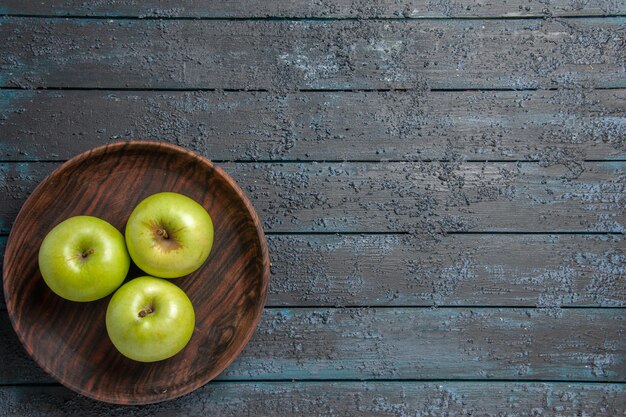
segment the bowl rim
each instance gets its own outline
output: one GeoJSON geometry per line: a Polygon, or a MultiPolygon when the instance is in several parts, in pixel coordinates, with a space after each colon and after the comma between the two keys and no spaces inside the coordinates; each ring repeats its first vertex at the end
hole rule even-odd
{"type": "Polygon", "coordinates": [[[17,320],[11,292],[7,291],[9,261],[4,260],[3,269],[3,287],[5,303],[10,322],[22,345],[30,357],[49,375],[66,387],[86,397],[111,404],[126,405],[141,405],[157,403],[174,399],[190,393],[203,386],[219,375],[238,357],[249,341],[256,330],[266,303],[270,272],[270,262],[267,242],[260,219],[252,204],[241,188],[231,176],[207,158],[183,147],[166,142],[151,140],[132,139],[98,146],[82,152],[64,162],[41,180],[22,205],[11,227],[5,250],[5,255],[11,252],[14,244],[16,226],[20,223],[26,215],[23,209],[38,197],[49,182],[69,167],[82,163],[89,159],[96,157],[104,157],[109,153],[122,152],[133,149],[150,148],[154,151],[162,151],[179,154],[190,158],[211,169],[225,181],[244,205],[246,210],[255,226],[258,243],[261,252],[262,278],[259,301],[250,324],[241,344],[230,357],[225,360],[222,366],[216,367],[213,372],[214,376],[207,378],[198,378],[192,383],[180,385],[184,388],[173,391],[168,390],[166,395],[160,394],[164,398],[156,398],[159,394],[154,394],[155,398],[135,400],[128,398],[121,399],[98,396],[92,392],[74,384],[69,383],[58,376],[35,356],[32,347],[27,344],[18,330],[17,320]]]}

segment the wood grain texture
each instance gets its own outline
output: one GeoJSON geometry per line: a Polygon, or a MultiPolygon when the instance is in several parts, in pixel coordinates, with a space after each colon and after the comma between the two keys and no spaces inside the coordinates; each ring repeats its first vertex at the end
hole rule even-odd
{"type": "Polygon", "coordinates": [[[623,236],[488,235],[448,235],[430,245],[423,245],[413,236],[271,236],[269,242],[272,261],[272,276],[268,305],[275,306],[305,305],[310,306],[331,305],[400,306],[417,305],[536,306],[546,308],[565,306],[624,306],[626,301],[626,257],[623,236]]]}
{"type": "MultiPolygon", "coordinates": [[[[557,308],[563,306],[600,306],[615,307],[626,306],[626,256],[623,237],[618,235],[448,235],[426,247],[410,236],[386,235],[290,235],[268,236],[272,272],[267,306],[445,306],[454,305],[477,306],[537,306],[543,308],[557,308]]],[[[6,237],[0,237],[0,270],[2,258],[6,237]]],[[[0,297],[0,309],[4,308],[4,297],[0,297]]]]}
{"type": "MultiPolygon", "coordinates": [[[[228,417],[249,416],[336,416],[356,415],[366,417],[431,416],[501,416],[514,417],[559,416],[620,416],[626,411],[623,399],[626,394],[623,385],[614,384],[552,383],[501,383],[453,382],[305,382],[223,383],[213,382],[197,391],[178,400],[132,409],[132,416],[140,417],[206,416],[208,411],[213,415],[228,417]]],[[[0,387],[0,400],[4,406],[0,411],[2,417],[21,415],[32,417],[103,417],[128,416],[129,408],[97,403],[63,388],[51,386],[47,387],[0,387]]]]}
{"type": "Polygon", "coordinates": [[[266,164],[241,164],[225,165],[225,169],[244,185],[261,215],[265,229],[269,231],[406,231],[422,235],[422,239],[437,238],[442,231],[588,231],[623,232],[626,219],[626,182],[623,162],[590,163],[582,166],[575,162],[561,161],[549,166],[537,164],[502,164],[496,163],[474,164],[451,161],[439,163],[418,163],[266,164]]]}
{"type": "MultiPolygon", "coordinates": [[[[269,276],[269,257],[259,219],[242,191],[227,174],[207,160],[179,147],[154,142],[133,142],[100,147],[72,159],[38,185],[21,209],[10,234],[4,256],[3,273],[4,292],[8,314],[15,330],[26,350],[40,366],[69,388],[94,399],[121,404],[146,404],[174,398],[192,391],[218,375],[242,350],[254,331],[265,302],[269,276]],[[201,204],[211,214],[215,231],[215,239],[209,260],[194,272],[176,280],[176,284],[188,295],[194,307],[196,322],[194,333],[185,348],[169,360],[147,363],[135,362],[121,355],[106,336],[105,315],[110,296],[87,304],[61,299],[47,287],[41,276],[36,259],[42,239],[58,222],[79,214],[97,216],[122,231],[133,208],[146,197],[163,190],[181,193],[201,204]]],[[[130,278],[145,274],[138,270],[129,274],[130,278]]]]}
{"type": "Polygon", "coordinates": [[[582,16],[616,14],[626,14],[626,6],[622,2],[614,0],[552,0],[548,2],[537,0],[502,0],[491,2],[476,0],[379,0],[375,1],[359,0],[310,1],[302,0],[253,1],[231,0],[224,2],[205,0],[154,0],[137,2],[133,0],[100,0],[96,2],[86,2],[82,0],[39,1],[3,0],[0,3],[0,12],[7,14],[46,15],[71,16],[112,16],[161,17],[234,17],[238,18],[265,17],[377,18],[464,17],[557,16],[582,16]]]}
{"type": "MultiPolygon", "coordinates": [[[[626,162],[597,162],[581,163],[557,154],[554,161],[547,163],[470,163],[454,160],[445,162],[341,163],[226,163],[220,165],[240,183],[253,202],[267,232],[408,232],[418,235],[428,244],[439,239],[443,232],[463,231],[542,232],[605,232],[624,233],[626,221],[626,162]]],[[[6,202],[0,208],[0,231],[7,232],[27,196],[44,176],[56,167],[59,163],[1,163],[0,168],[0,189],[5,190],[6,202]]]]}
{"type": "MultiPolygon", "coordinates": [[[[618,311],[611,309],[579,309],[415,308],[347,308],[343,309],[303,308],[293,309],[265,309],[257,331],[241,354],[217,379],[222,380],[270,380],[415,379],[540,380],[626,382],[626,364],[622,359],[626,353],[626,318],[618,311]]],[[[52,381],[22,351],[15,336],[10,337],[10,325],[5,314],[1,314],[0,327],[6,336],[0,345],[5,364],[0,370],[0,384],[47,383],[52,381]]]]}
{"type": "Polygon", "coordinates": [[[173,141],[216,160],[359,160],[448,159],[451,153],[472,160],[549,160],[559,153],[573,160],[626,158],[626,90],[590,90],[575,88],[556,91],[480,91],[451,92],[409,91],[375,92],[306,92],[282,94],[253,92],[40,91],[0,90],[0,129],[3,133],[0,149],[0,160],[64,160],[95,146],[112,141],[133,138],[147,138],[173,141]]]}
{"type": "Polygon", "coordinates": [[[1,18],[0,23],[0,38],[7,40],[1,46],[0,65],[3,69],[0,86],[38,87],[268,89],[274,91],[289,91],[304,89],[455,88],[545,88],[575,84],[593,87],[626,87],[623,70],[625,18],[500,20],[357,21],[193,21],[1,18]]]}
{"type": "Polygon", "coordinates": [[[3,356],[2,377],[0,377],[0,385],[6,382],[13,383],[24,383],[35,382],[53,383],[57,382],[41,369],[25,351],[12,326],[10,320],[5,310],[0,313],[0,352],[3,356]]]}
{"type": "MultiPolygon", "coordinates": [[[[7,238],[7,236],[0,236],[0,272],[3,268],[4,258],[4,252],[6,248],[7,238]]],[[[4,299],[3,295],[4,294],[0,295],[0,308],[4,308],[4,299]]]]}
{"type": "MultiPolygon", "coordinates": [[[[136,0],[0,0],[0,14],[24,15],[0,19],[0,266],[8,233],[22,204],[43,177],[65,160],[89,148],[119,140],[147,138],[179,144],[217,161],[245,187],[270,235],[272,282],[258,332],[238,359],[218,379],[183,397],[155,405],[128,408],[96,402],[58,386],[25,352],[0,303],[0,416],[278,416],[602,416],[626,415],[626,270],[626,140],[624,57],[626,53],[626,2],[613,0],[278,0],[274,1],[136,0]]],[[[77,356],[74,352],[51,350],[63,363],[77,356]]],[[[79,331],[85,327],[76,321],[68,323],[79,331]]]]}

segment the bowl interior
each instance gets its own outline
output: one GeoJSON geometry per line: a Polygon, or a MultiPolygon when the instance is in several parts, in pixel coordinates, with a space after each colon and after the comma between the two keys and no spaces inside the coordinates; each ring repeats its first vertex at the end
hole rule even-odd
{"type": "MultiPolygon", "coordinates": [[[[239,188],[230,177],[207,160],[181,148],[153,142],[128,142],[97,148],[70,160],[42,182],[23,206],[12,229],[5,254],[4,271],[4,288],[8,311],[17,334],[28,352],[41,367],[66,386],[92,398],[114,403],[143,404],[173,398],[192,391],[216,376],[238,355],[254,331],[265,301],[269,272],[267,248],[256,214],[239,188]],[[40,244],[52,227],[70,216],[85,214],[99,217],[111,223],[122,232],[132,209],[145,197],[161,191],[174,191],[188,196],[205,206],[214,221],[215,239],[210,256],[200,269],[188,276],[172,280],[188,294],[196,310],[196,326],[192,339],[182,352],[167,360],[148,364],[132,361],[119,354],[109,340],[105,329],[105,313],[110,296],[96,302],[78,303],[63,300],[48,289],[39,272],[37,257],[40,244]]],[[[137,268],[131,268],[130,279],[142,274],[137,268]]]]}

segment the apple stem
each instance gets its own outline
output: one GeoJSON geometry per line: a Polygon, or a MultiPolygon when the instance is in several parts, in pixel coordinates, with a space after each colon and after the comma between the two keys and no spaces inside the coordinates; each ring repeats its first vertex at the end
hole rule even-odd
{"type": "Polygon", "coordinates": [[[140,310],[138,316],[142,318],[146,317],[148,314],[152,314],[154,311],[151,305],[147,306],[146,306],[140,310]]]}
{"type": "Polygon", "coordinates": [[[147,315],[151,314],[153,311],[151,306],[145,306],[138,314],[138,316],[141,318],[145,317],[147,315]]]}
{"type": "Polygon", "coordinates": [[[93,254],[95,249],[91,248],[87,250],[82,252],[82,256],[83,258],[87,258],[88,256],[93,254]]]}
{"type": "Polygon", "coordinates": [[[164,229],[158,229],[156,232],[159,236],[165,239],[169,239],[167,238],[169,237],[167,231],[164,229]]]}

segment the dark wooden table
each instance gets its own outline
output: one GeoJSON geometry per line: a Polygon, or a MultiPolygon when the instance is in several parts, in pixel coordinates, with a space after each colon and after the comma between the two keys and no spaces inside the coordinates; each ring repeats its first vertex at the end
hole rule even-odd
{"type": "Polygon", "coordinates": [[[624,234],[626,230],[626,2],[611,0],[505,0],[501,1],[457,0],[218,1],[170,0],[36,1],[0,0],[0,246],[4,246],[17,211],[38,182],[65,160],[95,145],[136,138],[162,140],[188,147],[219,163],[244,187],[262,217],[270,246],[272,273],[268,304],[257,332],[240,357],[217,380],[182,398],[151,406],[127,408],[94,402],[59,386],[25,354],[10,325],[4,304],[0,305],[0,416],[147,416],[212,415],[253,416],[348,415],[371,416],[617,416],[626,413],[626,259],[624,234]]]}

